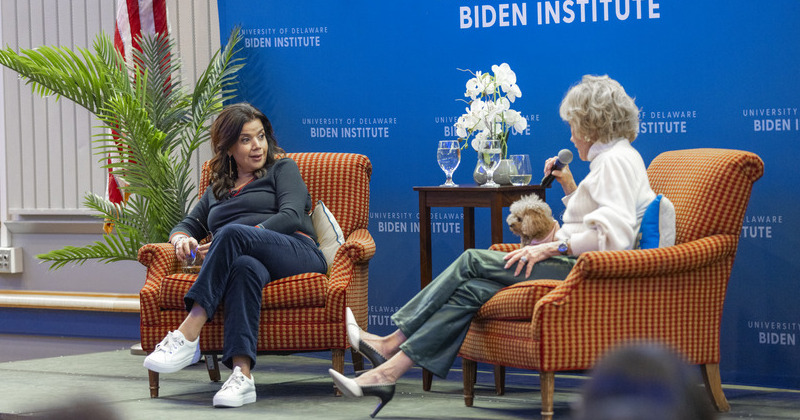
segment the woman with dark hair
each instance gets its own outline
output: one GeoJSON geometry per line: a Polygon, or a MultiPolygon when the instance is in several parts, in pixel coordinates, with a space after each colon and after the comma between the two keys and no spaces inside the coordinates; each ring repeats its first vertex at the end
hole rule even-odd
{"type": "Polygon", "coordinates": [[[224,351],[222,363],[234,371],[213,400],[214,407],[238,407],[256,400],[255,386],[250,371],[255,364],[262,289],[272,278],[281,278],[305,272],[326,273],[327,266],[323,255],[316,245],[316,237],[309,214],[312,208],[312,201],[295,162],[289,158],[277,159],[276,155],[284,152],[278,145],[270,122],[265,115],[249,104],[240,103],[226,107],[211,126],[211,140],[214,156],[210,162],[213,182],[186,218],[173,228],[170,238],[179,260],[200,258],[205,260],[193,285],[184,298],[188,315],[178,329],[169,333],[144,361],[145,368],[162,373],[172,373],[198,361],[200,357],[199,335],[204,324],[213,317],[220,303],[224,305],[224,351]],[[211,232],[214,238],[210,243],[198,245],[211,232]]]}

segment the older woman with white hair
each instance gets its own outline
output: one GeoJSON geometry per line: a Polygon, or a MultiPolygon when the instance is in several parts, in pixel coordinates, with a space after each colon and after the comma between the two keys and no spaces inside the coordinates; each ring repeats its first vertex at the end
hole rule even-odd
{"type": "Polygon", "coordinates": [[[348,308],[348,338],[351,346],[370,360],[375,368],[354,379],[350,379],[333,370],[329,371],[335,383],[346,396],[355,397],[370,395],[379,397],[381,401],[372,417],[393,397],[396,381],[416,363],[440,377],[445,377],[457,355],[473,316],[481,306],[502,288],[524,280],[537,279],[565,279],[581,253],[597,250],[632,250],[646,208],[656,197],[649,184],[644,161],[631,144],[637,137],[638,108],[620,84],[607,76],[587,76],[567,92],[560,106],[560,117],[570,125],[571,139],[582,160],[590,162],[590,172],[580,184],[576,184],[568,165],[559,170],[554,169],[555,157],[546,161],[544,171],[553,174],[565,192],[564,203],[566,207],[555,241],[526,246],[509,253],[471,249],[466,251],[425,288],[391,317],[398,329],[390,335],[382,337],[367,333],[359,328],[348,308]]]}

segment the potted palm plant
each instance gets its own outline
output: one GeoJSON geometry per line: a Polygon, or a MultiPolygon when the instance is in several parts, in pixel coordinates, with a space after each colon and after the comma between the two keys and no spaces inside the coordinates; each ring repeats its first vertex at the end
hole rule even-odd
{"type": "Polygon", "coordinates": [[[107,262],[136,259],[139,248],[146,243],[167,241],[171,228],[186,215],[193,203],[196,191],[191,178],[191,156],[208,138],[211,119],[231,95],[236,74],[243,65],[236,54],[241,35],[238,29],[233,31],[226,45],[214,54],[192,91],[185,89],[180,78],[180,61],[177,57],[175,42],[166,35],[144,35],[139,40],[141,51],[135,50],[131,62],[127,64],[114,48],[112,39],[106,34],[99,34],[93,44],[93,50],[46,46],[16,52],[8,48],[0,50],[0,64],[18,72],[38,95],[70,99],[93,113],[106,129],[103,134],[93,140],[93,152],[98,156],[102,166],[125,181],[122,191],[129,198],[124,204],[117,204],[95,194],[86,193],[83,204],[113,228],[105,230],[102,240],[83,246],[69,246],[38,255],[37,258],[51,263],[50,269],[57,269],[71,263],[80,265],[91,259],[107,262]]]}

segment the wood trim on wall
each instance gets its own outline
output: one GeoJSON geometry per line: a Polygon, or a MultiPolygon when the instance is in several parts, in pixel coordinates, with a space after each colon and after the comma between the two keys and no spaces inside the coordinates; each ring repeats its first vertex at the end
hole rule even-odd
{"type": "Polygon", "coordinates": [[[139,295],[133,294],[86,293],[38,291],[0,290],[0,307],[11,308],[25,308],[71,310],[90,311],[138,313],[140,309],[139,295]]]}

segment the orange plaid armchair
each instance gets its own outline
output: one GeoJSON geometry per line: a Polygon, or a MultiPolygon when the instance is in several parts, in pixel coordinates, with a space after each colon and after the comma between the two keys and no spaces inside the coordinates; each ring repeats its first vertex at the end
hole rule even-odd
{"type": "MultiPolygon", "coordinates": [[[[475,316],[460,351],[463,362],[465,405],[472,406],[477,362],[540,371],[542,419],[552,419],[553,412],[554,372],[589,369],[603,354],[617,345],[638,341],[657,341],[673,347],[689,362],[701,366],[706,388],[717,411],[728,411],[729,406],[722,390],[719,369],[721,316],[727,287],[752,186],[763,175],[763,163],[757,155],[742,151],[715,149],[697,149],[666,152],[655,158],[647,171],[654,192],[663,194],[673,202],[676,212],[676,244],[670,247],[644,250],[589,252],[580,256],[575,267],[564,281],[542,280],[526,281],[503,289],[485,304],[475,316]]],[[[497,392],[502,394],[504,368],[495,368],[497,392]]],[[[509,251],[519,245],[499,244],[492,249],[509,251]]]]}
{"type": "MultiPolygon", "coordinates": [[[[271,281],[264,289],[258,340],[258,352],[265,354],[283,354],[308,351],[332,350],[332,367],[342,373],[344,368],[344,351],[348,347],[344,315],[346,307],[350,307],[363,328],[367,327],[368,265],[375,252],[375,242],[368,231],[369,189],[372,166],[367,156],[355,154],[331,153],[290,153],[285,156],[296,161],[314,202],[322,200],[333,214],[343,231],[346,241],[338,250],[327,274],[307,273],[271,281]]],[[[140,292],[141,314],[141,337],[143,350],[150,354],[168,331],[176,330],[186,315],[183,297],[195,280],[196,275],[182,273],[172,245],[168,243],[146,244],[139,250],[138,260],[147,267],[146,281],[140,292]]],[[[223,347],[223,312],[219,311],[215,318],[204,326],[200,336],[200,348],[205,357],[211,380],[220,381],[218,357],[223,347]]],[[[158,373],[149,370],[151,398],[158,397],[158,373]]],[[[201,180],[201,195],[211,179],[205,163],[201,180]]],[[[353,364],[358,369],[362,369],[363,358],[353,351],[353,364]]]]}

